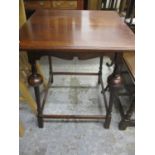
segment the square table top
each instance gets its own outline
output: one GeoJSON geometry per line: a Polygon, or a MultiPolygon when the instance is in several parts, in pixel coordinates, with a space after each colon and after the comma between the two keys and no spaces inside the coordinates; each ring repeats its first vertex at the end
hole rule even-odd
{"type": "Polygon", "coordinates": [[[134,34],[128,27],[115,11],[98,11],[76,10],[50,10],[37,10],[30,18],[21,28],[19,33],[20,43],[20,50],[35,51],[39,50],[46,51],[88,51],[88,50],[105,52],[110,51],[115,51],[119,52],[128,51],[134,51],[135,47],[135,43],[134,34]]]}

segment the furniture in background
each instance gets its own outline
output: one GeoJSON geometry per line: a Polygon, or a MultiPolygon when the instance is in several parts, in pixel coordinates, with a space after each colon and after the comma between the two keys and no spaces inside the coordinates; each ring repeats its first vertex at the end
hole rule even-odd
{"type": "Polygon", "coordinates": [[[79,9],[83,9],[83,0],[38,0],[40,1],[36,0],[35,1],[33,0],[25,0],[24,2],[26,10],[27,9],[35,9],[33,10],[42,9],[72,9],[74,10],[77,9],[75,10],[79,9]]]}
{"type": "Polygon", "coordinates": [[[123,12],[123,7],[127,7],[124,5],[126,4],[126,0],[89,0],[88,5],[88,9],[91,10],[121,10],[121,8],[123,12]],[[122,3],[123,1],[123,5],[122,3]]]}
{"type": "Polygon", "coordinates": [[[129,0],[128,3],[128,5],[125,17],[125,23],[130,27],[133,32],[135,32],[135,0],[129,0]]]}
{"type": "Polygon", "coordinates": [[[133,31],[134,33],[135,25],[135,0],[89,0],[88,3],[88,10],[114,10],[118,12],[120,16],[124,18],[124,20],[133,31]]]}
{"type": "MultiPolygon", "coordinates": [[[[36,10],[41,9],[49,9],[56,10],[54,9],[58,10],[62,9],[65,10],[63,9],[75,10],[79,10],[84,9],[85,6],[86,8],[86,4],[84,4],[84,0],[24,0],[25,8],[26,10],[27,20],[36,10]]],[[[87,4],[87,1],[86,2],[87,4]]]]}
{"type": "Polygon", "coordinates": [[[20,30],[20,52],[27,51],[29,61],[31,65],[32,69],[32,74],[30,75],[28,80],[30,85],[34,87],[35,97],[36,95],[37,112],[38,126],[42,129],[45,119],[95,119],[105,120],[104,127],[109,128],[111,120],[111,115],[114,102],[114,93],[113,89],[110,89],[110,98],[108,104],[106,99],[102,77],[102,70],[103,56],[110,56],[112,60],[115,55],[117,56],[114,62],[115,64],[115,68],[113,73],[108,79],[108,81],[110,88],[115,88],[122,82],[115,76],[119,71],[119,67],[118,58],[124,53],[128,51],[132,53],[134,50],[134,35],[128,27],[120,18],[118,14],[114,11],[102,11],[64,10],[37,10],[34,14],[29,20],[20,30]],[[43,113],[44,108],[46,100],[48,94],[48,90],[50,86],[53,81],[53,75],[87,75],[91,76],[97,75],[99,84],[101,84],[102,92],[106,111],[106,115],[66,115],[58,115],[60,114],[53,115],[51,114],[47,115],[43,113]],[[42,76],[38,72],[36,66],[36,61],[40,59],[43,56],[53,56],[66,59],[72,59],[76,56],[80,59],[87,59],[95,57],[100,57],[100,65],[98,73],[80,73],[52,72],[52,65],[50,62],[50,72],[48,86],[45,92],[45,94],[42,104],[40,98],[40,85],[42,84],[43,80],[42,76]],[[60,18],[61,16],[61,20],[57,20],[60,18]],[[54,31],[56,27],[57,31],[54,31]],[[51,30],[51,26],[53,27],[51,30]]]}
{"type": "Polygon", "coordinates": [[[124,20],[133,31],[134,33],[135,25],[135,12],[134,14],[135,6],[135,0],[24,0],[25,7],[26,11],[26,14],[27,20],[36,10],[41,9],[58,9],[56,10],[62,9],[75,10],[79,9],[97,10],[116,10],[120,15],[120,16],[124,18],[124,20]]]}
{"type": "Polygon", "coordinates": [[[89,0],[88,3],[88,10],[100,10],[102,6],[102,0],[89,0]]]}

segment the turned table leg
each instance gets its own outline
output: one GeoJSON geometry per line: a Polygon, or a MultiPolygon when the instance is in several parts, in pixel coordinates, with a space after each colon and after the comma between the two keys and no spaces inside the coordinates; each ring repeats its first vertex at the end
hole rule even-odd
{"type": "Polygon", "coordinates": [[[120,61],[120,57],[121,55],[117,53],[115,53],[112,60],[111,64],[107,64],[108,67],[109,65],[109,67],[113,65],[114,63],[115,65],[114,70],[112,74],[108,77],[107,83],[107,87],[105,89],[106,92],[108,88],[109,89],[110,95],[109,100],[109,104],[108,108],[106,112],[106,119],[104,125],[104,127],[108,129],[110,126],[111,120],[111,116],[113,105],[116,99],[116,94],[118,90],[122,85],[122,78],[119,73],[120,73],[120,65],[119,67],[120,61]]]}
{"type": "MultiPolygon", "coordinates": [[[[111,63],[109,64],[109,63],[106,63],[106,65],[107,67],[110,67],[114,65],[114,69],[112,74],[115,75],[118,70],[118,64],[117,64],[118,63],[118,53],[115,53],[111,59],[111,63]],[[114,64],[115,64],[115,65],[114,64]]],[[[109,90],[109,84],[107,83],[107,85],[104,90],[106,91],[109,90]]]]}
{"type": "Polygon", "coordinates": [[[115,99],[114,92],[115,91],[111,90],[110,97],[108,110],[106,114],[106,118],[105,121],[104,126],[107,130],[110,126],[111,120],[111,116],[113,105],[115,99]]]}
{"type": "Polygon", "coordinates": [[[122,85],[122,77],[118,74],[114,75],[112,75],[108,77],[108,84],[110,93],[109,104],[106,114],[106,119],[104,125],[104,127],[108,129],[110,126],[111,121],[111,117],[112,109],[116,99],[116,95],[118,90],[122,85]]]}
{"type": "Polygon", "coordinates": [[[37,114],[38,124],[39,128],[43,128],[43,123],[42,112],[40,98],[40,93],[39,86],[43,83],[43,79],[41,75],[37,73],[36,65],[36,61],[34,57],[31,55],[29,55],[29,61],[31,65],[32,70],[32,74],[29,76],[28,81],[29,85],[33,86],[34,88],[35,95],[36,99],[37,109],[37,114]]]}

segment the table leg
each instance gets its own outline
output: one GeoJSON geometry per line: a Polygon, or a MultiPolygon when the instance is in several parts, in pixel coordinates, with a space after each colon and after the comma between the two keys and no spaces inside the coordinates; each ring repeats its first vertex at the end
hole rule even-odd
{"type": "Polygon", "coordinates": [[[36,61],[34,57],[31,55],[29,55],[29,61],[31,65],[32,70],[32,74],[29,76],[28,81],[29,84],[34,87],[35,96],[36,98],[37,108],[37,112],[38,124],[39,128],[43,128],[43,122],[42,113],[40,99],[40,94],[39,85],[43,83],[43,79],[41,75],[37,73],[36,65],[36,61]]]}
{"type": "Polygon", "coordinates": [[[100,59],[99,74],[98,77],[98,84],[100,84],[101,83],[102,71],[103,60],[103,56],[101,56],[100,59]]]}
{"type": "Polygon", "coordinates": [[[108,109],[106,115],[105,124],[104,122],[104,126],[107,130],[110,126],[111,120],[111,115],[114,102],[115,99],[114,90],[111,89],[110,97],[108,109]]]}
{"type": "Polygon", "coordinates": [[[135,101],[133,100],[126,114],[122,119],[119,124],[119,128],[120,130],[124,130],[129,126],[134,126],[135,125],[135,121],[130,119],[132,118],[131,117],[134,111],[135,107],[135,101]]]}
{"type": "MultiPolygon", "coordinates": [[[[116,53],[113,56],[110,64],[109,63],[106,63],[107,67],[110,67],[114,65],[114,69],[112,75],[115,75],[117,73],[117,70],[118,70],[118,64],[117,63],[118,62],[118,53],[116,53]],[[114,64],[115,64],[115,65],[114,64]]],[[[106,88],[104,90],[106,91],[109,90],[109,84],[107,83],[107,85],[106,88]]]]}
{"type": "Polygon", "coordinates": [[[109,105],[106,113],[106,118],[105,122],[104,127],[108,129],[110,126],[111,121],[111,117],[112,109],[116,99],[116,95],[119,88],[120,89],[122,87],[123,83],[122,77],[118,74],[114,75],[112,75],[108,77],[108,82],[110,93],[109,105]]]}
{"type": "Polygon", "coordinates": [[[39,128],[43,128],[43,122],[42,113],[40,101],[40,93],[39,86],[38,86],[34,87],[34,89],[36,98],[37,108],[38,115],[37,113],[38,122],[38,126],[39,128]]]}

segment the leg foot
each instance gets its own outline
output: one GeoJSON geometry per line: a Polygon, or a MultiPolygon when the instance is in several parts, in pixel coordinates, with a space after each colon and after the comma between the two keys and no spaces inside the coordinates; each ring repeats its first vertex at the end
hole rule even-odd
{"type": "Polygon", "coordinates": [[[40,116],[38,116],[38,126],[39,128],[43,128],[44,127],[43,124],[43,118],[40,116]]]}
{"type": "Polygon", "coordinates": [[[107,116],[107,117],[105,121],[104,126],[105,129],[109,129],[111,121],[111,116],[107,116]]]}
{"type": "Polygon", "coordinates": [[[119,128],[120,130],[124,130],[128,127],[127,126],[126,122],[122,120],[119,124],[119,128]]]}
{"type": "Polygon", "coordinates": [[[98,80],[98,84],[101,84],[101,77],[99,75],[98,80]]]}
{"type": "Polygon", "coordinates": [[[135,107],[135,103],[134,98],[130,106],[128,111],[127,112],[127,113],[122,119],[119,124],[119,128],[120,130],[124,130],[129,126],[135,126],[135,121],[130,119],[132,118],[131,117],[133,113],[135,107]]]}

